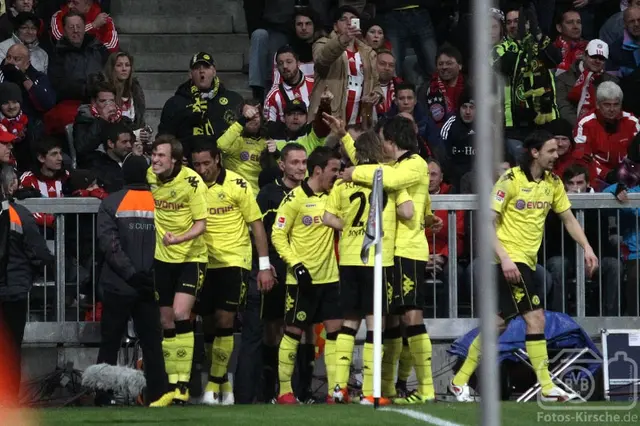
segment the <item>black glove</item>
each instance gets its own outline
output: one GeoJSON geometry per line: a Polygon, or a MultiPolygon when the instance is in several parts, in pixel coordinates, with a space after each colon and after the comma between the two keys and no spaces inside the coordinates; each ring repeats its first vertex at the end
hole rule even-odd
{"type": "Polygon", "coordinates": [[[132,287],[137,289],[146,288],[153,288],[154,284],[152,276],[148,273],[144,272],[135,272],[126,282],[132,287]]]}
{"type": "Polygon", "coordinates": [[[308,270],[301,262],[293,266],[293,272],[300,290],[305,291],[311,288],[312,284],[312,278],[308,270]]]}
{"type": "Polygon", "coordinates": [[[11,82],[15,83],[19,85],[23,83],[27,78],[24,72],[21,71],[16,65],[6,63],[0,68],[4,76],[5,80],[11,82]]]}

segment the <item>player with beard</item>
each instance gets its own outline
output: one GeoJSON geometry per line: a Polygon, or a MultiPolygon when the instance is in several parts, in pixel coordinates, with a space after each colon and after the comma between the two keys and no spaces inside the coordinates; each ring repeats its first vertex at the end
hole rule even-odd
{"type": "Polygon", "coordinates": [[[312,152],[307,162],[307,168],[310,177],[286,196],[278,209],[272,231],[272,242],[276,250],[287,266],[285,306],[285,331],[279,347],[279,359],[278,372],[280,387],[277,403],[282,404],[298,404],[291,385],[291,381],[298,348],[303,330],[310,325],[322,322],[327,334],[325,348],[325,361],[329,383],[334,383],[335,353],[335,341],[342,322],[340,303],[339,275],[334,247],[334,230],[321,223],[329,193],[337,179],[340,168],[340,155],[328,147],[319,147],[312,152]]]}
{"type": "MultiPolygon", "coordinates": [[[[548,369],[547,342],[545,338],[545,317],[537,289],[544,289],[544,285],[536,280],[535,270],[539,248],[542,241],[546,217],[551,208],[559,216],[569,234],[584,250],[584,258],[589,276],[598,266],[598,260],[583,231],[573,214],[562,180],[551,172],[558,157],[558,145],[552,134],[544,130],[536,130],[524,140],[525,153],[522,157],[520,166],[509,169],[495,184],[492,194],[493,221],[496,231],[495,245],[498,286],[498,326],[501,332],[506,328],[507,322],[521,314],[526,324],[526,350],[541,387],[541,400],[548,402],[556,401],[561,402],[573,399],[577,396],[554,385],[548,369]]],[[[450,383],[449,388],[459,402],[473,401],[467,383],[477,366],[480,353],[480,334],[470,344],[467,357],[460,369],[450,383]]]]}

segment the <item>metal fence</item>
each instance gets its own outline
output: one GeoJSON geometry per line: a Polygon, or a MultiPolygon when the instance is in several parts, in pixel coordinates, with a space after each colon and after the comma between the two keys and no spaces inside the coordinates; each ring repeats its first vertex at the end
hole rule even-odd
{"type": "MultiPolygon", "coordinates": [[[[55,215],[54,231],[47,233],[58,267],[53,271],[47,271],[35,281],[29,300],[29,315],[25,333],[25,343],[87,344],[99,342],[99,324],[94,321],[99,290],[97,283],[101,259],[96,239],[96,216],[100,200],[88,198],[67,198],[63,199],[31,199],[20,202],[32,211],[55,215]]],[[[590,280],[586,276],[584,261],[574,261],[567,270],[558,271],[558,266],[573,258],[583,260],[583,249],[566,239],[560,233],[561,257],[549,264],[543,244],[538,271],[544,288],[539,291],[545,308],[566,312],[575,317],[590,335],[596,335],[601,328],[640,328],[640,313],[636,304],[634,313],[625,312],[625,290],[632,286],[638,287],[637,278],[640,274],[640,262],[635,264],[635,274],[623,265],[625,254],[617,239],[615,256],[609,256],[607,274],[601,267],[590,280]],[[636,282],[630,283],[628,277],[634,278],[636,282]]],[[[430,335],[435,339],[457,338],[477,324],[477,310],[474,301],[484,285],[475,279],[474,253],[484,250],[493,250],[493,247],[478,247],[474,240],[474,211],[477,207],[477,197],[473,195],[437,195],[432,197],[433,211],[445,211],[448,219],[447,235],[449,256],[443,269],[431,265],[427,272],[429,293],[425,316],[430,335]],[[458,257],[459,228],[456,217],[464,211],[464,248],[458,257]]],[[[619,234],[634,233],[640,238],[640,228],[637,211],[620,209],[640,209],[640,195],[631,194],[627,203],[621,204],[610,194],[576,194],[569,197],[579,222],[584,225],[586,212],[597,212],[597,225],[607,224],[619,234]],[[633,222],[629,224],[629,216],[633,216],[633,222]]],[[[597,254],[611,237],[599,233],[598,241],[590,241],[597,254]]],[[[429,242],[438,249],[435,237],[429,242]]],[[[563,231],[546,229],[549,234],[563,231]]]]}

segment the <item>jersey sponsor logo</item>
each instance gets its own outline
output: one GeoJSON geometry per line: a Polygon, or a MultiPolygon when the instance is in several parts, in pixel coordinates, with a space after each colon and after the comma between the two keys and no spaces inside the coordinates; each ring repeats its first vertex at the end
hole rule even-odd
{"type": "Polygon", "coordinates": [[[219,215],[224,214],[230,212],[234,210],[233,206],[226,206],[222,207],[214,208],[209,208],[209,214],[212,215],[219,215]]]}
{"type": "Polygon", "coordinates": [[[313,224],[318,224],[322,223],[321,218],[320,216],[312,216],[306,215],[302,217],[302,223],[307,226],[309,226],[313,224]]]}
{"type": "Polygon", "coordinates": [[[282,229],[286,226],[286,218],[283,216],[279,216],[277,219],[276,224],[277,228],[282,229]]]}
{"type": "Polygon", "coordinates": [[[243,161],[259,161],[259,155],[255,154],[250,154],[249,152],[245,151],[244,151],[240,153],[240,160],[243,161]]]}
{"type": "Polygon", "coordinates": [[[179,210],[183,208],[184,208],[184,203],[168,202],[170,201],[160,200],[154,200],[155,207],[158,209],[165,210],[179,210]]]}
{"type": "Polygon", "coordinates": [[[505,198],[505,192],[501,190],[498,190],[495,197],[496,201],[501,202],[503,202],[505,198]]]}
{"type": "Polygon", "coordinates": [[[546,209],[551,207],[551,204],[547,201],[527,201],[520,199],[516,201],[515,206],[516,210],[533,209],[546,209]]]}

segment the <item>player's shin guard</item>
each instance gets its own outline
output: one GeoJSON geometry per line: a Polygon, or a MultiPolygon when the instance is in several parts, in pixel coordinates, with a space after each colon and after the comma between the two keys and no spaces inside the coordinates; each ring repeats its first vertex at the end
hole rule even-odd
{"type": "MultiPolygon", "coordinates": [[[[336,367],[336,342],[338,334],[338,330],[334,332],[327,332],[326,336],[324,352],[324,359],[326,368],[327,378],[329,384],[333,383],[334,385],[336,382],[335,373],[336,367]]],[[[331,393],[333,385],[329,385],[328,392],[331,393]]]]}
{"type": "Polygon", "coordinates": [[[544,334],[526,334],[525,347],[531,363],[542,389],[542,393],[545,394],[549,392],[554,386],[548,368],[548,362],[547,343],[544,334]]]}
{"type": "Polygon", "coordinates": [[[424,399],[435,399],[435,392],[433,382],[431,366],[432,346],[424,324],[420,324],[406,327],[406,333],[416,372],[416,376],[418,381],[418,392],[424,399]]]}
{"type": "Polygon", "coordinates": [[[192,363],[194,348],[194,339],[193,326],[191,320],[185,320],[181,321],[175,321],[176,330],[175,345],[175,368],[178,378],[178,383],[187,386],[190,380],[192,363]]]}
{"type": "Polygon", "coordinates": [[[413,368],[413,357],[409,346],[408,339],[402,338],[403,344],[398,365],[398,382],[406,388],[406,384],[413,368]]]}
{"type": "Polygon", "coordinates": [[[213,342],[211,350],[211,363],[209,383],[218,389],[211,389],[211,385],[208,385],[207,389],[216,392],[221,391],[220,386],[227,382],[226,375],[230,358],[233,352],[234,343],[233,328],[222,328],[217,330],[214,342],[213,342]]]}
{"type": "Polygon", "coordinates": [[[383,340],[384,348],[384,352],[382,360],[382,374],[381,378],[383,395],[389,397],[396,395],[395,388],[395,381],[397,368],[402,349],[402,340],[400,327],[394,327],[384,331],[383,340]]]}
{"type": "Polygon", "coordinates": [[[373,331],[367,331],[365,343],[363,349],[363,371],[362,369],[363,376],[362,389],[362,393],[365,397],[369,396],[373,396],[373,370],[374,356],[373,335],[373,331]]]}
{"type": "Polygon", "coordinates": [[[467,356],[461,367],[452,380],[452,383],[457,386],[462,386],[468,384],[470,377],[475,371],[477,367],[481,350],[480,333],[474,339],[470,345],[467,356]]]}
{"type": "Polygon", "coordinates": [[[167,374],[169,384],[172,389],[178,384],[178,374],[176,370],[176,329],[165,329],[163,332],[163,337],[162,346],[165,363],[165,370],[167,374]]]}
{"type": "Polygon", "coordinates": [[[355,341],[356,330],[343,326],[338,334],[335,345],[335,382],[328,382],[329,391],[332,391],[335,386],[339,385],[341,389],[346,389],[348,383],[352,361],[355,341]]]}
{"type": "Polygon", "coordinates": [[[279,391],[279,395],[284,395],[293,392],[291,382],[295,365],[298,345],[300,344],[300,337],[292,333],[285,331],[284,335],[280,343],[279,350],[278,363],[279,391]]]}

